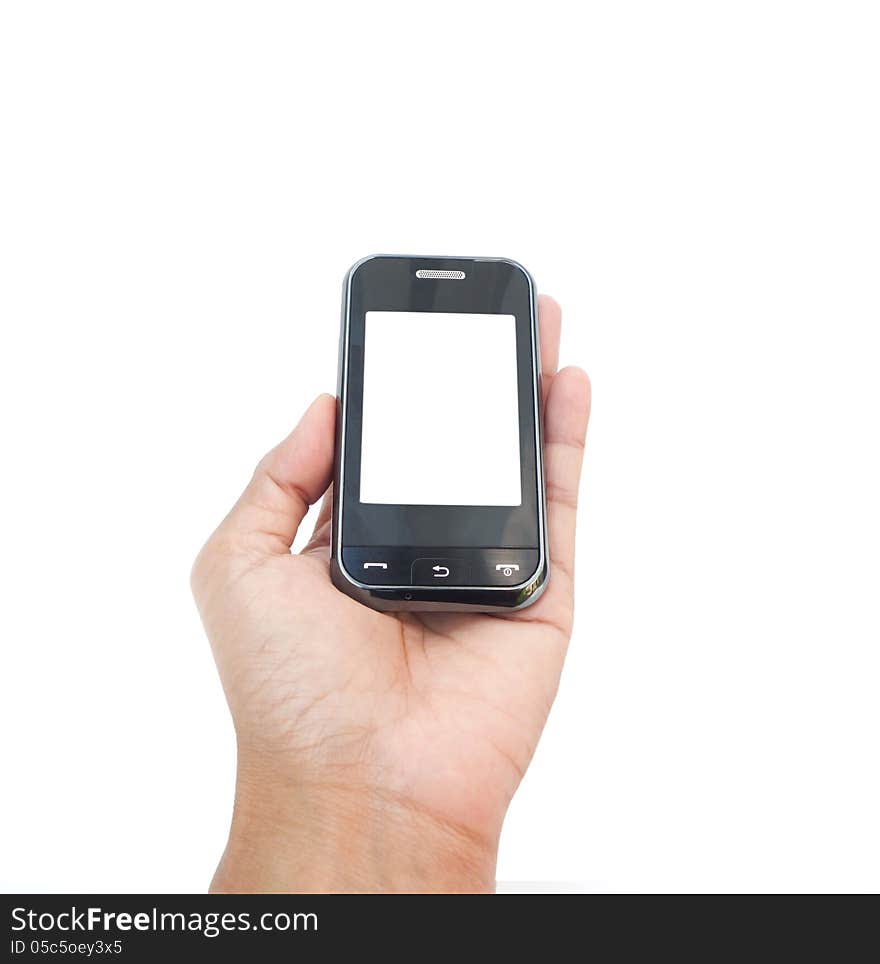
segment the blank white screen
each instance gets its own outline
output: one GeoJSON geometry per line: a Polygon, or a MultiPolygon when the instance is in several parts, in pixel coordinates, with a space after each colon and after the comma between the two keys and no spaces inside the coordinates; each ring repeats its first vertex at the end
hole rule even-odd
{"type": "Polygon", "coordinates": [[[367,311],[365,322],[365,342],[360,497],[362,503],[448,505],[521,505],[520,462],[515,316],[496,314],[367,311]]]}

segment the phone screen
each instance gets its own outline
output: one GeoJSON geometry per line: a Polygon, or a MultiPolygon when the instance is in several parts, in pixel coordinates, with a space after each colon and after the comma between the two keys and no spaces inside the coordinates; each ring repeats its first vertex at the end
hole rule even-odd
{"type": "Polygon", "coordinates": [[[404,505],[518,506],[522,503],[517,371],[516,320],[513,314],[392,311],[366,311],[365,320],[360,492],[361,503],[404,505]]]}

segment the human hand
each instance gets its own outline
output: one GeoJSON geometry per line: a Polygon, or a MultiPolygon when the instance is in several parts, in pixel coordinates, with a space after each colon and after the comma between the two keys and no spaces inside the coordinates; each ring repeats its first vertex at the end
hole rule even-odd
{"type": "Polygon", "coordinates": [[[300,555],[289,550],[307,510],[329,487],[333,463],[335,400],[324,394],[313,403],[291,435],[262,460],[243,495],[203,548],[193,567],[192,588],[215,656],[237,733],[238,763],[235,807],[229,840],[212,885],[216,891],[473,891],[494,889],[497,846],[505,811],[528,765],[554,698],[572,627],[576,503],[590,402],[590,382],[579,368],[557,371],[561,311],[554,300],[539,298],[544,409],[544,440],[551,578],[544,594],[533,606],[512,614],[383,614],[367,608],[335,589],[328,574],[331,499],[326,496],[311,540],[300,555]]]}

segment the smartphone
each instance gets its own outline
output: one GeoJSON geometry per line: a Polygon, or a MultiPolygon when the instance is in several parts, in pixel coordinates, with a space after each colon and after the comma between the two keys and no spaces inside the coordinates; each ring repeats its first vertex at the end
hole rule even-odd
{"type": "Polygon", "coordinates": [[[549,579],[541,424],[540,367],[535,285],[530,275],[519,263],[503,258],[463,258],[374,255],[361,260],[351,267],[344,280],[339,365],[337,431],[330,572],[336,587],[368,606],[382,611],[511,611],[526,607],[540,597],[549,579]]]}

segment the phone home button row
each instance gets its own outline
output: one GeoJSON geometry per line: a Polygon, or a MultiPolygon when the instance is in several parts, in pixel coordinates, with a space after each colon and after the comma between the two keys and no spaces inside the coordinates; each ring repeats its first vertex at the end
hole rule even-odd
{"type": "Polygon", "coordinates": [[[509,587],[525,583],[535,575],[539,561],[538,549],[527,548],[387,547],[355,547],[347,546],[342,549],[342,564],[352,579],[363,584],[374,586],[402,586],[413,585],[426,587],[465,586],[509,587]]]}

